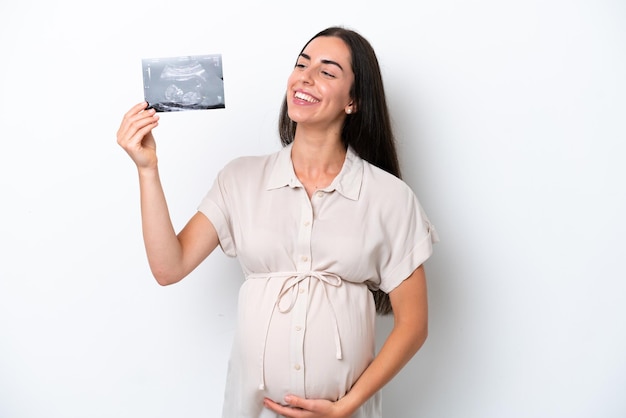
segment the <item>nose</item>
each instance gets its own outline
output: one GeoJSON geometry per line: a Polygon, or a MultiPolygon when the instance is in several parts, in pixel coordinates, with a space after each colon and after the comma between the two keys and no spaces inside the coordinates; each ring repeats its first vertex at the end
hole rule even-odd
{"type": "Polygon", "coordinates": [[[312,78],[311,71],[310,67],[309,67],[302,69],[302,71],[300,73],[300,79],[303,83],[310,84],[311,84],[313,79],[312,78]]]}

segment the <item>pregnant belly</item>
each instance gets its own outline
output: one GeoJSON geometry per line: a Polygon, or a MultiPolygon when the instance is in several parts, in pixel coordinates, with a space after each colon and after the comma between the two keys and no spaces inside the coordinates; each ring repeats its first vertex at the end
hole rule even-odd
{"type": "Polygon", "coordinates": [[[250,383],[250,390],[264,390],[263,395],[280,402],[286,394],[294,394],[308,398],[319,398],[337,400],[347,392],[373,358],[375,347],[375,311],[371,294],[365,285],[343,281],[337,286],[322,282],[314,277],[308,277],[280,295],[285,278],[261,279],[248,279],[241,288],[239,303],[239,321],[233,361],[239,362],[240,370],[246,373],[245,381],[250,383]]]}

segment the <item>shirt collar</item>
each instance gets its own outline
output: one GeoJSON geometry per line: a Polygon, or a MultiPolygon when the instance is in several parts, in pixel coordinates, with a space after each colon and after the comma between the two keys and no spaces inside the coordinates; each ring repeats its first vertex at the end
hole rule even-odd
{"type": "MultiPolygon", "coordinates": [[[[330,192],[335,190],[345,197],[352,200],[358,200],[362,183],[364,162],[354,151],[351,147],[348,147],[344,163],[340,172],[329,186],[322,190],[330,192]]],[[[291,154],[292,142],[278,151],[272,171],[267,183],[267,190],[277,189],[283,187],[289,187],[294,188],[303,187],[295,174],[291,158],[291,154]]]]}

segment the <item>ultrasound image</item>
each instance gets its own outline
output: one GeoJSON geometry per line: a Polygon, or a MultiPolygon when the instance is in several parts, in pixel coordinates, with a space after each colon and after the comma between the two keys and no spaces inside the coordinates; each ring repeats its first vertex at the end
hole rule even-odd
{"type": "Polygon", "coordinates": [[[142,59],[145,101],[158,112],[225,108],[224,87],[221,54],[208,55],[142,59]]]}

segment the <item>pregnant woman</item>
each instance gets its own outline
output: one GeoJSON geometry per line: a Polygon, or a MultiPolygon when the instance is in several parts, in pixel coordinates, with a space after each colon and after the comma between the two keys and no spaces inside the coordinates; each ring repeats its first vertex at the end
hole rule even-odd
{"type": "Polygon", "coordinates": [[[381,418],[380,389],[395,376],[423,344],[427,334],[427,291],[423,264],[430,256],[438,236],[412,190],[402,181],[378,61],[370,43],[355,31],[333,26],[315,35],[301,50],[288,82],[279,121],[282,150],[269,155],[240,157],[223,166],[195,214],[178,234],[174,231],[159,178],[153,130],[158,124],[158,116],[142,102],[126,112],[117,135],[118,144],[131,156],[139,171],[143,232],[150,268],[160,285],[174,284],[190,274],[218,245],[227,256],[238,257],[246,279],[239,293],[238,326],[229,364],[223,418],[328,417],[381,418]],[[379,352],[375,352],[375,312],[394,315],[394,326],[379,352]]]}

